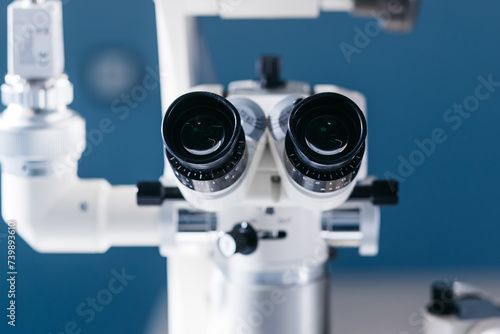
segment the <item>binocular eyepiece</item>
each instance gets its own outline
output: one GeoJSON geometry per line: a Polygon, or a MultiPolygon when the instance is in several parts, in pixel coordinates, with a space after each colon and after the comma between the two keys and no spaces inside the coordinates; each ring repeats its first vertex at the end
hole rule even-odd
{"type": "Polygon", "coordinates": [[[321,93],[309,97],[296,103],[290,114],[285,142],[285,166],[292,179],[303,188],[315,192],[323,193],[336,191],[348,185],[354,178],[360,168],[365,148],[365,142],[367,131],[366,121],[362,112],[354,102],[345,96],[334,93],[321,93]]]}
{"type": "Polygon", "coordinates": [[[246,167],[246,152],[245,135],[242,128],[239,112],[229,101],[218,95],[206,92],[194,92],[183,95],[173,102],[168,109],[163,122],[163,136],[168,160],[176,176],[183,185],[193,190],[201,192],[216,192],[229,187],[239,179],[246,167]]]}
{"type": "MultiPolygon", "coordinates": [[[[275,163],[282,163],[291,180],[302,189],[316,193],[332,193],[349,185],[355,178],[360,168],[364,153],[367,128],[365,117],[359,107],[347,97],[336,93],[321,93],[299,99],[281,109],[277,117],[285,135],[281,140],[273,134],[282,161],[275,163]]],[[[205,92],[193,92],[184,95],[174,101],[167,111],[163,123],[163,136],[167,158],[177,178],[183,186],[200,193],[215,193],[230,187],[241,179],[249,163],[248,142],[255,140],[242,128],[242,119],[248,119],[248,115],[234,106],[230,101],[216,94],[205,92]]],[[[263,113],[258,123],[267,124],[263,113]]],[[[267,123],[272,133],[272,114],[267,123]]]]}

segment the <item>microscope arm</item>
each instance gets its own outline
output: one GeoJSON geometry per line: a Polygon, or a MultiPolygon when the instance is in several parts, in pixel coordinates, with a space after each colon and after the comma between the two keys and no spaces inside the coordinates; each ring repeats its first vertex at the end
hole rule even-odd
{"type": "Polygon", "coordinates": [[[47,253],[103,253],[113,246],[158,246],[160,242],[159,226],[162,216],[162,207],[139,207],[136,203],[136,190],[134,186],[111,186],[105,179],[80,179],[76,175],[60,179],[52,177],[32,178],[15,175],[8,173],[2,173],[2,214],[6,221],[15,220],[19,234],[37,251],[47,253]]]}

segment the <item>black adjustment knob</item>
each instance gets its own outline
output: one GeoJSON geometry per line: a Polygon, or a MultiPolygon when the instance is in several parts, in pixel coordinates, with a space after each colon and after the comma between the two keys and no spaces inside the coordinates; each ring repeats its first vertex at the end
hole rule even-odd
{"type": "Polygon", "coordinates": [[[284,84],[281,78],[281,59],[279,56],[269,55],[260,57],[257,63],[256,70],[259,77],[261,87],[266,88],[275,88],[283,85],[284,84]]]}
{"type": "Polygon", "coordinates": [[[378,181],[374,181],[372,185],[372,201],[374,205],[397,205],[399,200],[399,185],[397,181],[393,180],[382,180],[378,181]]]}
{"type": "Polygon", "coordinates": [[[399,186],[398,181],[392,180],[375,180],[372,184],[368,185],[362,185],[356,186],[351,195],[350,199],[368,199],[375,205],[381,206],[388,205],[397,205],[399,200],[399,186]]]}
{"type": "Polygon", "coordinates": [[[244,222],[234,226],[233,230],[229,232],[222,234],[219,238],[217,243],[219,250],[224,257],[230,257],[235,254],[238,253],[245,255],[248,255],[252,253],[257,249],[258,241],[258,236],[256,231],[249,223],[244,222]]]}
{"type": "Polygon", "coordinates": [[[137,184],[137,203],[139,206],[154,205],[162,205],[163,201],[167,199],[175,200],[179,200],[184,199],[180,191],[177,187],[165,188],[160,182],[154,181],[139,181],[137,184]]]}
{"type": "Polygon", "coordinates": [[[453,282],[449,281],[437,281],[432,284],[431,289],[431,301],[428,307],[428,311],[433,314],[438,315],[448,315],[455,314],[456,312],[455,296],[453,288],[453,282]]]}

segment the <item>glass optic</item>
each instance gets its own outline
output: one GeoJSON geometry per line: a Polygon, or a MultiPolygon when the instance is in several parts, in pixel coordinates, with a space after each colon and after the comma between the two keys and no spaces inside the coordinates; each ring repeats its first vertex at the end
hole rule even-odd
{"type": "Polygon", "coordinates": [[[225,138],[225,132],[222,123],[215,117],[207,115],[202,115],[200,116],[195,116],[189,119],[182,127],[180,135],[181,142],[185,150],[194,155],[201,156],[208,155],[217,151],[222,144],[225,138]]]}
{"type": "Polygon", "coordinates": [[[348,146],[349,135],[347,127],[341,120],[334,116],[328,115],[322,115],[324,116],[319,116],[311,120],[307,125],[305,131],[305,140],[310,149],[319,154],[329,156],[335,155],[342,152],[348,146]]]}

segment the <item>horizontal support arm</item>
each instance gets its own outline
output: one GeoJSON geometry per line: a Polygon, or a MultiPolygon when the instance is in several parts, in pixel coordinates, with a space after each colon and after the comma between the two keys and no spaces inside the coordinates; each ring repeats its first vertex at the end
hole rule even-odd
{"type": "Polygon", "coordinates": [[[31,178],[2,173],[2,214],[6,221],[15,220],[18,232],[36,251],[48,253],[105,253],[111,246],[157,246],[161,243],[159,229],[162,207],[139,207],[136,203],[136,186],[111,186],[107,181],[100,179],[83,180],[76,177],[61,179],[53,177],[31,178]]]}

